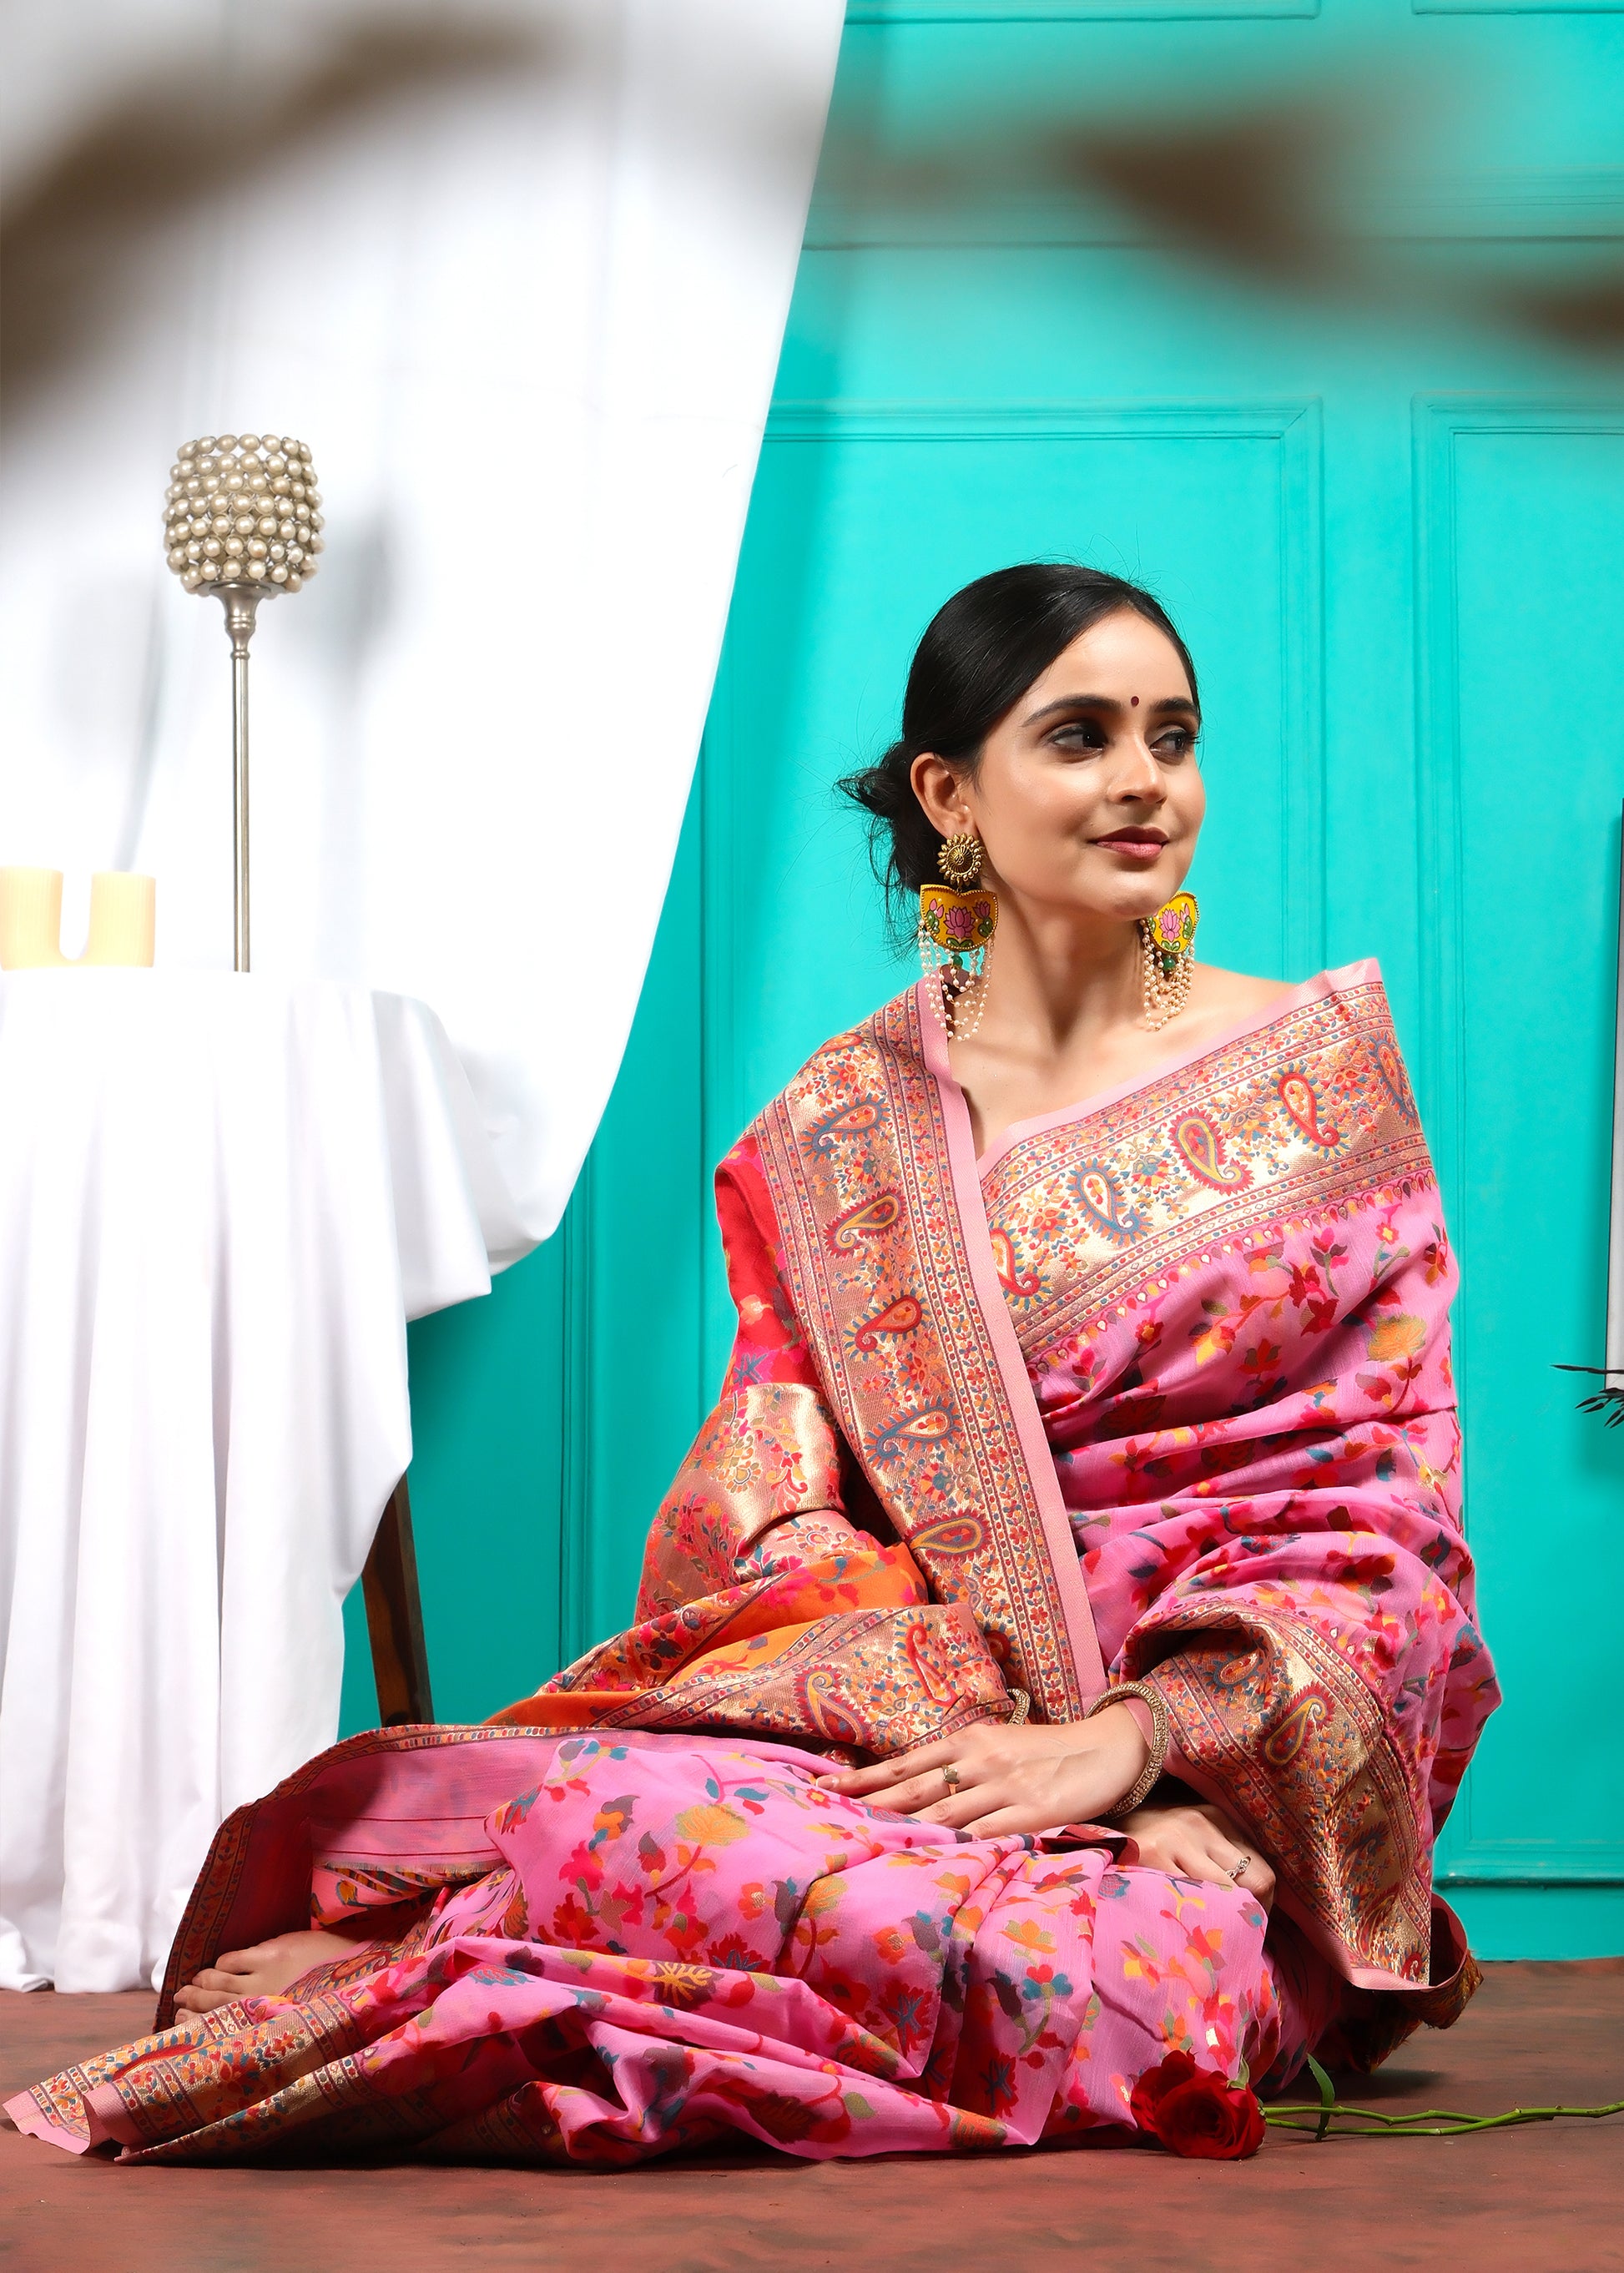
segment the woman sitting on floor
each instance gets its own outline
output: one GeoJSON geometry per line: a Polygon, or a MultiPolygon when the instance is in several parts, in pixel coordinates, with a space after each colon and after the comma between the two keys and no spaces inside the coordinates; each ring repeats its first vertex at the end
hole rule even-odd
{"type": "Polygon", "coordinates": [[[113,2141],[145,2160],[235,2159],[279,2147],[616,2164],[739,2134],[811,2157],[1128,2137],[1137,2082],[1176,2051],[1229,2082],[1288,2078],[1308,2051],[1371,2066],[1421,2021],[1447,2025],[1476,1980],[1453,1917],[1431,1894],[1431,1848],[1497,1691],[1473,1621],[1446,1318],[1455,1273],[1427,1152],[1373,964],[1285,986],[1194,964],[1185,877],[1204,812],[1194,667],[1171,622],[1143,590],[1087,569],[1034,564],[980,579],[939,611],[912,666],[900,742],[851,787],[888,833],[894,882],[920,895],[927,976],[813,1058],[723,1161],[717,1193],[740,1329],[724,1392],[653,1524],[635,1624],[483,1727],[373,1732],[341,1744],[222,1827],[178,1935],[155,2037],[53,2079],[11,2103],[21,2125],[71,2149],[113,2141]]]}

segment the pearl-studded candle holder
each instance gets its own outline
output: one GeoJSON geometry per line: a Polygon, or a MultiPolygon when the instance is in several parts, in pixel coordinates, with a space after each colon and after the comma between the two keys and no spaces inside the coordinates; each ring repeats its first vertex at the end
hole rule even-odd
{"type": "Polygon", "coordinates": [[[253,434],[207,436],[182,446],[172,469],[164,516],[169,564],[189,590],[234,581],[292,592],[316,572],[316,557],[323,548],[320,497],[308,446],[290,438],[253,434]]]}
{"type": "Polygon", "coordinates": [[[172,469],[164,514],[168,563],[188,590],[216,593],[224,604],[233,668],[233,769],[236,858],[234,889],[234,968],[245,973],[250,968],[248,784],[248,651],[261,597],[297,590],[316,573],[316,556],[323,550],[323,519],[309,447],[293,438],[247,433],[203,436],[181,446],[172,469]]]}

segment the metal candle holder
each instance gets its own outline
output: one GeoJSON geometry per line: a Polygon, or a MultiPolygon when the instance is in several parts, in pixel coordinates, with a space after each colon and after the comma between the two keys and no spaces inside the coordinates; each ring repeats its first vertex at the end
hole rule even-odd
{"type": "Polygon", "coordinates": [[[206,436],[180,446],[166,496],[165,521],[168,561],[188,591],[214,591],[222,601],[233,660],[234,969],[242,973],[250,970],[249,752],[248,660],[259,603],[269,594],[297,591],[316,571],[323,521],[310,448],[292,438],[247,433],[206,436]]]}

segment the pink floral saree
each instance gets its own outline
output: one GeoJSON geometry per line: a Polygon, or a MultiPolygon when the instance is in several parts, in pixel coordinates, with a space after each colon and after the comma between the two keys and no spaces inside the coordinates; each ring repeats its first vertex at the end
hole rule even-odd
{"type": "Polygon", "coordinates": [[[1454,1272],[1425,1145],[1373,964],[1324,975],[1137,1085],[1011,1129],[980,1164],[941,1034],[915,988],[821,1050],[723,1162],[717,1185],[740,1332],[724,1392],[652,1526],[635,1624],[482,1728],[374,1732],[338,1746],[222,1827],[177,1939],[155,2036],[41,2083],[9,2104],[19,2124],[74,2150],[105,2142],[140,2159],[232,2159],[283,2147],[614,2164],[737,2136],[810,2156],[1130,2139],[1133,2082],[1171,2050],[1233,2078],[1287,2077],[1306,2051],[1370,2066],[1419,2022],[1448,2025],[1477,1978],[1453,1917],[1431,1894],[1430,1850],[1497,1691],[1472,1616],[1446,1323],[1454,1272]],[[1112,1678],[1156,1684],[1175,1731],[1169,1771],[1225,1808],[1276,1868],[1280,1894],[1268,1921],[1249,1895],[1152,1872],[1109,1827],[1049,1838],[973,1838],[819,1789],[828,1761],[899,1752],[979,1718],[1075,1719],[1112,1678]],[[293,1989],[171,2026],[174,1987],[227,1947],[372,1909],[382,1938],[293,1989]]]}

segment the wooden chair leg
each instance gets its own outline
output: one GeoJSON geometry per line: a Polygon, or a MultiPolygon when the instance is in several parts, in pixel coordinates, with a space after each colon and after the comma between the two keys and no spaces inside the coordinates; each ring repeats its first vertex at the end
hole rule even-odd
{"type": "Polygon", "coordinates": [[[432,1722],[433,1714],[407,1481],[403,1474],[386,1506],[363,1572],[363,1586],[381,1725],[387,1727],[432,1722]]]}

